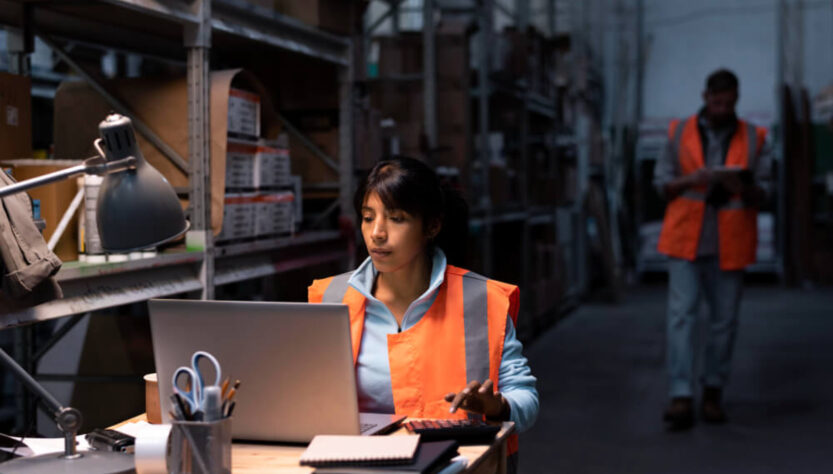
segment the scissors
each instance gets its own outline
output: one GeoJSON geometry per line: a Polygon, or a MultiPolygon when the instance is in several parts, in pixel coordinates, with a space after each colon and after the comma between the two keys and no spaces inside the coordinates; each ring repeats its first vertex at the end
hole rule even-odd
{"type": "Polygon", "coordinates": [[[199,367],[199,363],[200,359],[205,358],[213,365],[216,375],[214,383],[210,385],[219,387],[220,381],[222,380],[221,367],[219,363],[215,357],[209,353],[204,351],[196,351],[191,358],[191,367],[182,366],[176,369],[172,378],[173,391],[177,394],[187,403],[192,413],[203,411],[204,403],[204,395],[205,381],[199,367]],[[187,389],[180,388],[177,382],[183,373],[186,377],[187,389]]]}

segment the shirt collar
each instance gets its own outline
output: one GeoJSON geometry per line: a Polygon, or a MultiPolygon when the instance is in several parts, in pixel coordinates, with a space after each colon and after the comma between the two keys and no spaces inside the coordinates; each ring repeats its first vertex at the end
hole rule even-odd
{"type": "Polygon", "coordinates": [[[705,116],[705,107],[702,107],[698,112],[697,117],[700,130],[709,131],[719,136],[734,135],[737,125],[737,115],[734,116],[734,120],[730,120],[727,124],[719,128],[713,128],[708,120],[705,116]]]}
{"type": "MultiPolygon", "coordinates": [[[[372,258],[368,257],[362,263],[353,273],[349,279],[348,284],[357,290],[366,298],[376,300],[372,293],[373,286],[378,272],[372,262],[372,258]]],[[[432,259],[432,267],[429,287],[415,302],[429,298],[442,285],[447,265],[447,260],[443,251],[439,248],[435,248],[432,259]]]]}

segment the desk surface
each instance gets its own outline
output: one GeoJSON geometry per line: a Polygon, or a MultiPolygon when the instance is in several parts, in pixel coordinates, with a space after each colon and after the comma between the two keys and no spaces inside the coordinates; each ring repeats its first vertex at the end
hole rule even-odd
{"type": "MultiPolygon", "coordinates": [[[[237,473],[264,473],[268,472],[295,473],[312,473],[314,469],[298,465],[298,460],[306,447],[275,444],[248,444],[235,442],[232,447],[232,472],[237,473]]],[[[514,424],[510,422],[505,422],[491,445],[481,445],[463,446],[459,447],[459,453],[469,459],[469,464],[464,473],[504,473],[506,469],[506,441],[508,436],[514,432],[514,424]]],[[[146,421],[146,416],[142,414],[110,428],[114,428],[130,422],[146,421]]],[[[391,435],[406,434],[406,428],[402,428],[391,435]]]]}

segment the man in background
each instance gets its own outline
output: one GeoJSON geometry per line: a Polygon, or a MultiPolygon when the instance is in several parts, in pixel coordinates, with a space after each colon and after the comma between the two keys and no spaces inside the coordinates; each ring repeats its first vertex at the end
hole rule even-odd
{"type": "Polygon", "coordinates": [[[669,284],[667,322],[667,363],[670,403],[663,415],[671,430],[689,429],[694,423],[695,353],[702,351],[702,370],[700,380],[702,386],[701,415],[705,422],[722,423],[728,420],[721,403],[723,388],[728,380],[733,349],[736,337],[744,268],[755,261],[757,242],[757,209],[769,196],[772,151],[766,141],[766,130],[738,119],[734,113],[739,94],[738,78],[731,71],[722,69],[709,74],[703,94],[704,105],[698,113],[684,120],[674,120],[669,127],[668,142],[656,164],[654,184],[667,203],[658,251],[669,256],[669,284]],[[695,347],[694,341],[701,297],[709,306],[708,328],[703,347],[695,347]]]}

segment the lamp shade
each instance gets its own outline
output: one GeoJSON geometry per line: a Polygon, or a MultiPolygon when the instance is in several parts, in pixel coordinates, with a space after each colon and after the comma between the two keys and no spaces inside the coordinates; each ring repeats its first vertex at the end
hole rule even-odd
{"type": "Polygon", "coordinates": [[[136,159],[135,168],[104,176],[97,199],[97,223],[102,246],[106,251],[123,252],[156,246],[180,236],[187,231],[188,225],[178,198],[173,188],[160,172],[146,162],[137,144],[131,120],[127,117],[117,114],[110,114],[98,125],[107,163],[132,156],[136,159]]]}

